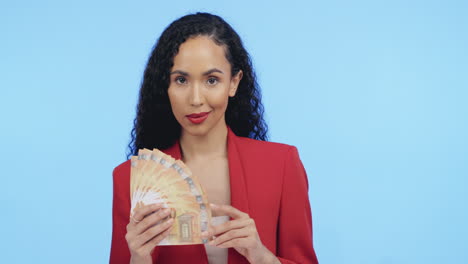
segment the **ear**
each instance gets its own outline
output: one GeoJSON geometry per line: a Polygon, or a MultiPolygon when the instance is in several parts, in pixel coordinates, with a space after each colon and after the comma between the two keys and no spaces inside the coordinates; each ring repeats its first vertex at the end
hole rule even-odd
{"type": "Polygon", "coordinates": [[[242,70],[239,70],[231,79],[231,81],[229,91],[229,95],[230,97],[234,97],[236,93],[238,86],[243,76],[243,74],[242,70]]]}

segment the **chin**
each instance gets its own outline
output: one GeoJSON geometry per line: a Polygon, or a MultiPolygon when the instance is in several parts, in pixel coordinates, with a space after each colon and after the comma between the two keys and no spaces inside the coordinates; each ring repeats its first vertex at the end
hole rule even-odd
{"type": "Polygon", "coordinates": [[[207,134],[211,129],[211,127],[204,125],[206,124],[202,124],[196,125],[190,124],[186,126],[182,126],[182,129],[187,133],[193,136],[203,136],[207,134]]]}

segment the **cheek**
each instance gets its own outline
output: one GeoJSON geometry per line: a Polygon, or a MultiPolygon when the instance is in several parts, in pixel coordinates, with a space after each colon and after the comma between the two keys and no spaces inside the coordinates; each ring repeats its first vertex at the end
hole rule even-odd
{"type": "Polygon", "coordinates": [[[220,90],[210,96],[210,103],[213,107],[222,108],[226,108],[227,106],[229,95],[229,93],[227,89],[220,89],[220,90]]]}
{"type": "Polygon", "coordinates": [[[220,97],[213,98],[212,97],[209,103],[209,104],[213,110],[214,110],[219,113],[225,112],[225,111],[227,107],[228,101],[227,97],[219,96],[220,97]]]}
{"type": "Polygon", "coordinates": [[[181,102],[181,98],[170,89],[168,89],[168,93],[169,101],[171,105],[171,108],[174,114],[176,115],[180,110],[181,102]]]}

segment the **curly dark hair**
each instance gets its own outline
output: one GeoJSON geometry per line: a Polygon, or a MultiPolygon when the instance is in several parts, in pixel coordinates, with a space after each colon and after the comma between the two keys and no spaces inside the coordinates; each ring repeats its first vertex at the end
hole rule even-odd
{"type": "Polygon", "coordinates": [[[131,133],[131,140],[128,147],[127,159],[132,155],[137,155],[138,149],[145,148],[151,149],[155,148],[165,149],[174,144],[181,134],[181,127],[173,115],[167,91],[170,83],[170,71],[173,66],[173,60],[179,49],[180,45],[190,38],[198,36],[209,36],[216,44],[225,46],[226,50],[225,56],[231,65],[233,76],[242,69],[243,75],[234,97],[229,97],[228,105],[225,115],[226,123],[236,135],[266,141],[267,137],[267,125],[263,118],[264,108],[261,102],[261,95],[249,54],[245,49],[239,36],[231,26],[220,17],[209,13],[196,13],[181,17],[169,25],[164,31],[154,47],[148,60],[140,90],[137,113],[131,133]]]}

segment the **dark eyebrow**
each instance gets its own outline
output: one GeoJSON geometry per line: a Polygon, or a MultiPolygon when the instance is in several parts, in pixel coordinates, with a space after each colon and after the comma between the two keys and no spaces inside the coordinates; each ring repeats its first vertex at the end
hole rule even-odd
{"type": "Polygon", "coordinates": [[[181,70],[176,70],[172,72],[171,71],[170,75],[177,74],[184,75],[182,76],[187,76],[190,75],[186,72],[180,71],[181,70]]]}
{"type": "MultiPolygon", "coordinates": [[[[225,74],[222,71],[216,68],[212,68],[214,69],[211,69],[201,74],[205,76],[208,75],[209,75],[215,72],[217,72],[223,74],[225,74]]],[[[179,74],[184,76],[188,76],[190,75],[186,72],[180,70],[176,70],[172,72],[171,71],[170,75],[177,74],[179,74]]]]}
{"type": "Polygon", "coordinates": [[[202,74],[205,75],[209,75],[215,72],[217,72],[223,74],[224,74],[222,71],[216,68],[214,68],[212,69],[207,71],[202,74]]]}

